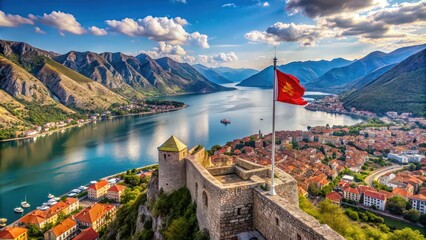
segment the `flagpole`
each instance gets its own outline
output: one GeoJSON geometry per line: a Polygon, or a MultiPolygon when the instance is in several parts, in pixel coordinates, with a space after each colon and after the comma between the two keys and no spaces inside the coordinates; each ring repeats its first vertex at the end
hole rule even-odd
{"type": "Polygon", "coordinates": [[[275,112],[276,92],[276,66],[277,60],[276,55],[273,60],[274,66],[274,73],[273,92],[273,106],[272,125],[272,158],[271,163],[272,167],[271,176],[271,188],[269,194],[272,195],[276,195],[274,182],[274,178],[275,158],[275,147],[276,143],[275,138],[275,112]]]}

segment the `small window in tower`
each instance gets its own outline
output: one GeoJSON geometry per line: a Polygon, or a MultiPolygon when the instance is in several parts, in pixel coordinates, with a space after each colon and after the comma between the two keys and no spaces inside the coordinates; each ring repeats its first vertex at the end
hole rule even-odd
{"type": "Polygon", "coordinates": [[[237,215],[241,215],[241,209],[243,208],[238,208],[237,211],[237,215]]]}
{"type": "Polygon", "coordinates": [[[164,160],[166,160],[166,154],[162,154],[164,155],[164,160]]]}
{"type": "Polygon", "coordinates": [[[170,154],[166,155],[169,157],[170,157],[170,154]]]}
{"type": "Polygon", "coordinates": [[[298,234],[297,235],[297,240],[302,240],[301,236],[298,234]]]}
{"type": "Polygon", "coordinates": [[[195,198],[194,196],[195,200],[197,200],[198,192],[198,184],[196,181],[195,186],[195,198]]]}
{"type": "Polygon", "coordinates": [[[276,216],[275,221],[276,225],[279,226],[279,220],[276,216]]]}
{"type": "Polygon", "coordinates": [[[203,199],[203,203],[205,207],[208,207],[208,199],[207,195],[205,191],[204,190],[202,195],[203,199]]]}

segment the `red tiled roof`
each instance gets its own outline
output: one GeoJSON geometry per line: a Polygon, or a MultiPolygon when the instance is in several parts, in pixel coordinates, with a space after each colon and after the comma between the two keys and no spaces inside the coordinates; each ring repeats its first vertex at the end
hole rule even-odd
{"type": "Polygon", "coordinates": [[[115,184],[117,185],[114,185],[110,188],[109,188],[108,192],[119,192],[123,191],[126,187],[126,186],[115,184]]]}
{"type": "Polygon", "coordinates": [[[74,203],[78,202],[78,199],[76,198],[66,198],[66,200],[64,202],[70,205],[74,204],[74,203]]]}
{"type": "Polygon", "coordinates": [[[42,211],[38,210],[34,210],[34,211],[26,215],[19,220],[21,222],[25,224],[32,224],[39,225],[43,222],[45,221],[46,214],[42,211]]]}
{"type": "Polygon", "coordinates": [[[110,184],[105,180],[102,180],[89,186],[88,189],[92,189],[96,191],[110,184]]]}
{"type": "Polygon", "coordinates": [[[99,236],[99,234],[92,228],[88,228],[84,230],[73,239],[74,240],[94,240],[98,238],[99,236]]]}
{"type": "Polygon", "coordinates": [[[80,221],[92,224],[94,222],[105,215],[110,211],[116,207],[114,205],[97,203],[92,206],[86,208],[79,213],[75,216],[75,219],[80,221]]]}
{"type": "Polygon", "coordinates": [[[58,237],[65,233],[67,231],[75,226],[76,226],[76,222],[70,217],[64,220],[64,221],[53,228],[52,228],[51,232],[52,231],[56,237],[58,237]]]}
{"type": "Polygon", "coordinates": [[[342,197],[339,193],[335,192],[332,192],[328,194],[327,193],[326,198],[331,200],[332,201],[337,202],[341,202],[339,201],[343,198],[342,197]]]}
{"type": "Polygon", "coordinates": [[[385,194],[374,191],[366,191],[365,190],[364,195],[369,197],[372,198],[378,199],[383,201],[383,200],[387,199],[386,198],[385,194]]]}
{"type": "Polygon", "coordinates": [[[3,239],[14,239],[18,237],[24,233],[28,231],[27,230],[26,228],[16,227],[8,227],[1,231],[0,232],[0,238],[3,239]]]}
{"type": "Polygon", "coordinates": [[[360,191],[358,189],[350,187],[349,187],[345,189],[345,192],[349,192],[355,194],[360,194],[360,191]]]}
{"type": "Polygon", "coordinates": [[[426,203],[426,196],[422,194],[417,194],[415,195],[409,196],[410,199],[420,200],[421,201],[425,201],[426,203]]]}

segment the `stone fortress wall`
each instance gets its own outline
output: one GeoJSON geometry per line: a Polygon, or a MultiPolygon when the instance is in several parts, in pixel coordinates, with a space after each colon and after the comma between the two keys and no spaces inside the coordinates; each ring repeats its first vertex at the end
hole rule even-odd
{"type": "Polygon", "coordinates": [[[234,165],[222,167],[214,167],[209,160],[204,148],[197,146],[188,152],[186,148],[173,155],[163,151],[159,148],[159,186],[166,192],[170,192],[184,186],[189,189],[192,199],[197,205],[197,218],[200,228],[209,230],[211,240],[226,240],[237,239],[236,235],[243,232],[257,231],[267,240],[313,240],[317,239],[340,240],[345,239],[325,224],[320,224],[317,220],[300,210],[298,206],[297,183],[291,176],[276,168],[275,177],[277,195],[271,197],[266,189],[270,184],[271,171],[269,167],[262,166],[242,159],[237,159],[234,165]]]}

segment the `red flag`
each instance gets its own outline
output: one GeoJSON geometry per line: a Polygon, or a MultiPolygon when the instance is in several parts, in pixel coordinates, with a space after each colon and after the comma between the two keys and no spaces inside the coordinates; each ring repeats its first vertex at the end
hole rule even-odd
{"type": "Polygon", "coordinates": [[[295,76],[288,74],[282,72],[278,70],[276,70],[275,94],[276,98],[275,100],[278,101],[298,105],[305,105],[309,103],[302,98],[306,89],[301,85],[299,80],[295,76]]]}

